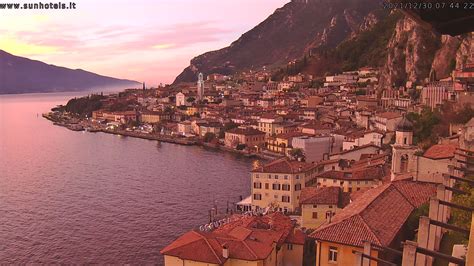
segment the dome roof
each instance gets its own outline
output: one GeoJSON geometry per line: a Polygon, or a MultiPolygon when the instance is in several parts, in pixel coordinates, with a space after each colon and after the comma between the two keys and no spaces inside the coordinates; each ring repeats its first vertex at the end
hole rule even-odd
{"type": "Polygon", "coordinates": [[[413,131],[413,123],[411,122],[404,116],[397,125],[396,127],[396,131],[407,132],[413,131]]]}

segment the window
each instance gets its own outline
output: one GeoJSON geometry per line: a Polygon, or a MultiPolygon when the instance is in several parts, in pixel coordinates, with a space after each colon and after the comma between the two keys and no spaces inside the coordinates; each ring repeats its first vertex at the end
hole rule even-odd
{"type": "Polygon", "coordinates": [[[329,249],[329,261],[332,262],[337,262],[337,254],[338,252],[336,247],[334,247],[330,246],[329,249]]]}
{"type": "Polygon", "coordinates": [[[330,210],[332,208],[334,207],[331,205],[329,205],[330,210]]]}
{"type": "Polygon", "coordinates": [[[317,205],[313,205],[313,208],[317,208],[319,206],[317,205]]]}
{"type": "Polygon", "coordinates": [[[268,178],[271,179],[271,174],[270,175],[269,173],[268,178]]]}
{"type": "Polygon", "coordinates": [[[253,197],[254,200],[261,200],[261,194],[254,194],[253,197]]]}
{"type": "Polygon", "coordinates": [[[349,187],[348,189],[348,193],[349,191],[351,194],[352,190],[352,187],[349,187]]]}
{"type": "Polygon", "coordinates": [[[290,197],[288,196],[282,196],[282,202],[288,202],[289,204],[290,200],[290,197]]]}
{"type": "Polygon", "coordinates": [[[265,189],[269,189],[269,183],[265,183],[265,189]]]}
{"type": "Polygon", "coordinates": [[[318,213],[317,212],[313,212],[312,214],[312,218],[315,219],[319,218],[318,217],[318,213]]]}
{"type": "Polygon", "coordinates": [[[336,183],[338,181],[334,179],[333,182],[334,183],[336,183]]]}
{"type": "Polygon", "coordinates": [[[300,191],[302,186],[300,185],[302,184],[295,184],[295,191],[300,191]]]}
{"type": "Polygon", "coordinates": [[[284,179],[288,179],[288,175],[284,175],[284,179]]]}
{"type": "Polygon", "coordinates": [[[274,178],[277,179],[278,179],[278,175],[275,175],[274,178]]]}
{"type": "Polygon", "coordinates": [[[259,174],[256,174],[255,177],[258,178],[259,178],[259,174]]]}
{"type": "Polygon", "coordinates": [[[289,250],[293,250],[293,244],[289,243],[287,245],[287,249],[289,250]]]}
{"type": "Polygon", "coordinates": [[[288,184],[283,184],[282,186],[282,190],[286,191],[290,191],[290,185],[288,184]]]}
{"type": "Polygon", "coordinates": [[[254,182],[254,188],[257,189],[261,189],[262,185],[260,182],[254,182]]]}
{"type": "Polygon", "coordinates": [[[299,175],[296,175],[296,179],[299,179],[300,178],[299,175]]]}
{"type": "Polygon", "coordinates": [[[332,218],[333,214],[331,211],[327,211],[326,214],[326,219],[329,220],[332,218]]]}
{"type": "Polygon", "coordinates": [[[275,184],[272,185],[272,189],[275,190],[280,190],[281,188],[280,184],[275,183],[275,184]]]}

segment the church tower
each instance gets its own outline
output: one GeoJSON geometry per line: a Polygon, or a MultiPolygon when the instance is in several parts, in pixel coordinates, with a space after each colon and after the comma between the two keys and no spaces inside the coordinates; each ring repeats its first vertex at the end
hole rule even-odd
{"type": "Polygon", "coordinates": [[[396,128],[395,139],[395,144],[392,145],[392,155],[391,178],[392,181],[399,175],[411,173],[415,173],[417,169],[417,158],[415,154],[418,149],[413,143],[413,124],[404,116],[401,121],[397,124],[396,128]]]}
{"type": "Polygon", "coordinates": [[[203,74],[201,73],[200,72],[198,76],[197,87],[197,97],[199,101],[203,100],[204,96],[204,83],[203,74]]]}

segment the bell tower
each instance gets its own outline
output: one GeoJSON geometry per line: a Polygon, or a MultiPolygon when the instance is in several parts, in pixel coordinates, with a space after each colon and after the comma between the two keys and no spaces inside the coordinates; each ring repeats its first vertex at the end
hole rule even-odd
{"type": "Polygon", "coordinates": [[[198,74],[197,89],[197,94],[198,100],[202,100],[204,97],[204,81],[203,74],[201,73],[198,74]]]}
{"type": "Polygon", "coordinates": [[[392,182],[399,175],[411,173],[415,173],[417,169],[417,158],[415,154],[418,149],[413,143],[413,124],[404,116],[401,121],[397,124],[396,128],[395,137],[395,144],[392,145],[392,154],[391,177],[392,182]]]}

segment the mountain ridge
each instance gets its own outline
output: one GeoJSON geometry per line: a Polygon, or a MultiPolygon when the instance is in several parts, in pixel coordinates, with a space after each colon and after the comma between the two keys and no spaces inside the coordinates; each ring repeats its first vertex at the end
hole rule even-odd
{"type": "Polygon", "coordinates": [[[228,46],[221,49],[205,53],[192,59],[189,66],[175,78],[175,83],[190,81],[195,81],[197,72],[202,72],[207,75],[213,73],[230,74],[238,71],[263,67],[273,67],[299,58],[312,49],[323,45],[330,46],[335,46],[361,30],[362,23],[369,24],[364,18],[375,16],[374,11],[383,12],[378,1],[374,0],[313,0],[303,1],[292,1],[277,9],[267,18],[228,46]]]}
{"type": "Polygon", "coordinates": [[[97,87],[128,86],[136,86],[140,82],[124,79],[119,79],[97,74],[92,72],[81,69],[72,69],[43,62],[38,60],[34,60],[24,57],[16,56],[0,49],[0,94],[42,93],[47,92],[64,92],[83,91],[97,87]]]}

